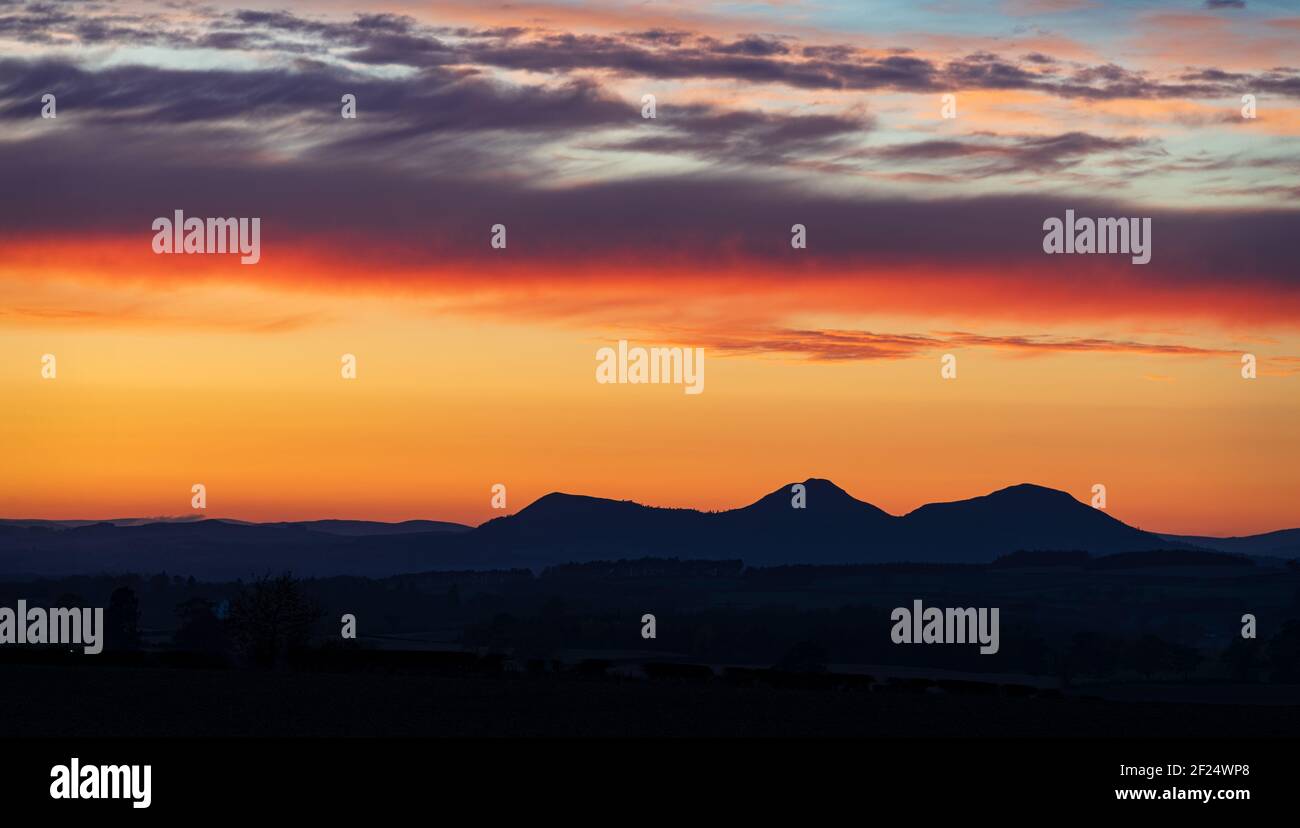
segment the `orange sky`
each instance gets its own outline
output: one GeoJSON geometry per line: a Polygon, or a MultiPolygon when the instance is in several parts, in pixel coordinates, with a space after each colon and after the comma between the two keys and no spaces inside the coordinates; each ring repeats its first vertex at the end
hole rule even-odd
{"type": "MultiPolygon", "coordinates": [[[[207,485],[209,514],[256,520],[344,517],[392,520],[422,517],[476,523],[495,515],[488,502],[491,484],[506,483],[511,512],[552,489],[663,504],[721,509],[743,504],[788,481],[828,476],[859,497],[898,514],[928,501],[968,497],[1021,481],[1053,486],[1085,500],[1094,482],[1108,485],[1111,514],[1143,528],[1182,533],[1245,533],[1292,526],[1300,465],[1278,459],[1300,456],[1294,364],[1262,362],[1260,379],[1243,381],[1233,355],[1181,356],[1109,350],[1043,354],[1005,347],[957,348],[958,379],[939,379],[940,347],[896,359],[835,362],[772,353],[731,355],[706,348],[706,391],[691,397],[676,386],[596,385],[594,350],[621,337],[648,344],[690,343],[666,333],[491,313],[441,312],[438,293],[403,297],[276,290],[218,283],[176,284],[163,293],[116,287],[110,304],[89,279],[47,280],[37,298],[65,293],[108,311],[105,318],[11,317],[0,331],[7,469],[0,487],[0,514],[15,517],[89,518],[188,514],[191,484],[207,485]],[[358,356],[358,380],[342,380],[338,361],[345,352],[358,356]],[[57,380],[40,378],[44,353],[57,355],[57,380]],[[258,324],[295,317],[299,325],[258,324]]],[[[868,330],[925,331],[941,325],[935,317],[852,313],[834,321],[868,330]]]]}
{"type": "Polygon", "coordinates": [[[274,13],[231,1],[172,9],[126,1],[65,16],[34,2],[11,3],[0,49],[0,487],[0,517],[99,518],[190,514],[191,485],[207,486],[209,515],[258,520],[330,518],[489,520],[491,485],[507,485],[509,512],[554,489],[670,506],[734,508],[792,481],[821,476],[893,513],[1029,481],[1088,498],[1093,484],[1107,485],[1110,513],[1145,530],[1240,535],[1300,525],[1300,275],[1297,271],[1300,107],[1300,19],[1253,2],[1242,8],[975,0],[960,4],[535,2],[503,5],[310,0],[274,13]],[[192,216],[260,217],[262,261],[249,267],[228,256],[154,255],[149,222],[180,208],[192,216]],[[705,390],[595,383],[596,352],[619,341],[704,348],[705,390]],[[1045,256],[1041,223],[1076,207],[1082,215],[1151,218],[1153,258],[1045,256]],[[489,248],[489,227],[509,225],[508,249],[489,248]],[[357,355],[359,379],[340,378],[340,355],[357,355]],[[342,118],[341,94],[357,94],[358,118],[342,118]],[[957,380],[940,379],[943,355],[957,356],[957,380]],[[1258,379],[1241,378],[1244,353],[1258,357],[1258,379]],[[58,94],[58,117],[42,117],[43,94],[58,94]],[[808,230],[806,250],[789,245],[796,222],[808,230]],[[44,354],[57,358],[57,379],[41,378],[44,354]],[[643,118],[644,94],[657,95],[658,116],[643,118]],[[1258,97],[1256,118],[1243,115],[1242,93],[1258,97]],[[947,93],[956,95],[956,118],[940,114],[947,93]]]}

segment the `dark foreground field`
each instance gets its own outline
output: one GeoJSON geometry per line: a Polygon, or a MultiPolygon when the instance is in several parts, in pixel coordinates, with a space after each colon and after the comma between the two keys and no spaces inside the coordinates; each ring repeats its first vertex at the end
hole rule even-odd
{"type": "Polygon", "coordinates": [[[1254,706],[1111,702],[1067,697],[1059,699],[735,687],[721,680],[685,681],[582,678],[561,675],[445,676],[376,675],[125,667],[85,667],[0,665],[0,737],[299,736],[665,736],[1140,737],[1294,737],[1300,734],[1300,706],[1254,706]]]}

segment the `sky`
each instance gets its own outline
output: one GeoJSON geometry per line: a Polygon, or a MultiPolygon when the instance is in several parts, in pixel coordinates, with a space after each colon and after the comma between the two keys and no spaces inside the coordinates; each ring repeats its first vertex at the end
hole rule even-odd
{"type": "Polygon", "coordinates": [[[1030,481],[1088,500],[1104,484],[1109,514],[1146,530],[1230,536],[1300,526],[1300,274],[1294,240],[1300,236],[1300,11],[1293,3],[1048,0],[715,3],[571,2],[38,2],[0,1],[0,517],[90,518],[191,514],[192,485],[206,486],[208,515],[255,520],[324,518],[490,520],[493,485],[506,485],[508,513],[553,490],[712,510],[742,506],[790,482],[821,476],[893,514],[1030,481]],[[596,351],[619,342],[704,349],[706,388],[596,383],[596,351]],[[237,256],[155,254],[153,221],[178,209],[188,216],[260,218],[261,261],[243,266],[237,256]],[[1069,210],[1080,216],[1150,218],[1152,259],[1142,266],[1121,255],[1046,255],[1043,222],[1069,210]],[[356,379],[340,376],[343,354],[356,356],[356,379]],[[342,95],[355,95],[356,118],[341,118],[342,95]],[[1257,377],[1242,378],[1242,355],[1256,357],[1257,377]],[[793,224],[806,228],[806,248],[791,246],[793,224]],[[941,377],[943,356],[955,356],[956,378],[941,377]],[[506,247],[491,246],[496,224],[506,226],[506,247]],[[42,117],[45,94],[55,95],[55,118],[42,117]],[[45,355],[56,357],[56,377],[42,376],[45,355]]]}

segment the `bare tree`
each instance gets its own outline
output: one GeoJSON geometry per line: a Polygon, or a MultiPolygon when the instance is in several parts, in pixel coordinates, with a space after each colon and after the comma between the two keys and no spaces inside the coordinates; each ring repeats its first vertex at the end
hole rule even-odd
{"type": "Polygon", "coordinates": [[[265,576],[242,588],[232,603],[230,613],[230,630],[236,649],[247,662],[259,667],[273,667],[282,665],[290,653],[305,646],[321,613],[316,603],[303,595],[298,582],[288,572],[278,577],[265,576]]]}

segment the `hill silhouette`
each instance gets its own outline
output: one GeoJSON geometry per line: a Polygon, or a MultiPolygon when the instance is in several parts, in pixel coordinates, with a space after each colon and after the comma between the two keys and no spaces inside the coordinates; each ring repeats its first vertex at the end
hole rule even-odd
{"type": "MultiPolygon", "coordinates": [[[[207,578],[235,578],[288,569],[302,576],[347,575],[377,576],[448,568],[540,567],[562,563],[647,557],[720,560],[739,559],[750,565],[880,563],[884,562],[985,563],[1018,550],[1080,550],[1096,555],[1155,550],[1214,549],[1213,545],[1139,530],[1060,491],[1031,484],[1015,485],[972,499],[926,505],[899,517],[854,497],[827,479],[803,480],[804,508],[793,508],[794,484],[782,486],[744,507],[717,512],[647,506],[639,503],[556,492],[543,496],[515,514],[491,520],[476,528],[434,521],[394,523],[338,520],[259,524],[210,519],[166,522],[0,521],[0,573],[46,576],[111,572],[165,572],[207,578]]],[[[1232,540],[1235,547],[1250,546],[1250,538],[1232,540]]]]}
{"type": "Polygon", "coordinates": [[[1098,554],[1155,549],[1188,549],[1191,545],[1136,529],[1059,491],[1026,483],[967,500],[928,504],[900,518],[857,499],[828,480],[812,478],[802,482],[806,499],[803,508],[793,508],[793,484],[781,487],[745,507],[717,513],[650,507],[630,502],[561,494],[549,494],[515,515],[493,520],[470,535],[491,560],[526,566],[612,557],[666,556],[721,559],[740,558],[751,564],[815,563],[830,564],[895,561],[983,563],[1019,549],[1079,549],[1098,554]]]}
{"type": "Polygon", "coordinates": [[[985,559],[1019,549],[1079,549],[1101,554],[1162,548],[1188,548],[1185,543],[1170,541],[1127,525],[1102,511],[1082,503],[1065,492],[1031,484],[1019,484],[979,497],[953,502],[927,504],[904,516],[905,533],[916,559],[948,560],[949,551],[960,544],[963,554],[962,560],[985,559]]]}
{"type": "Polygon", "coordinates": [[[1294,558],[1300,557],[1300,527],[1249,536],[1221,538],[1200,536],[1161,535],[1167,540],[1184,543],[1224,553],[1294,558]]]}

